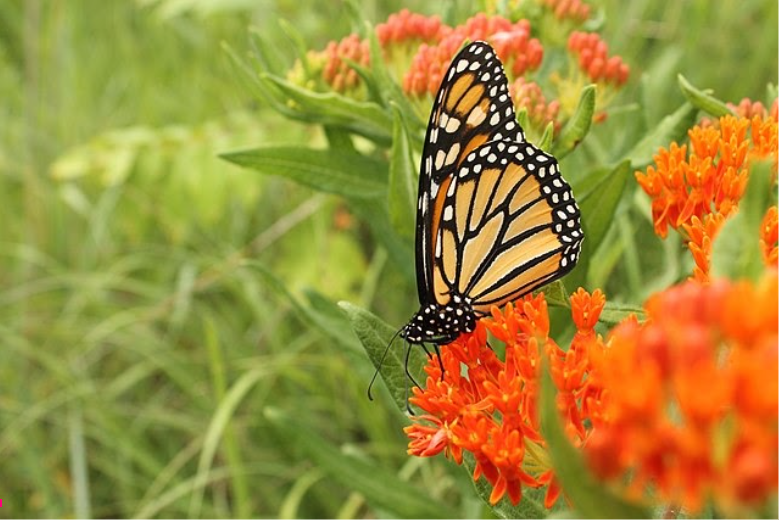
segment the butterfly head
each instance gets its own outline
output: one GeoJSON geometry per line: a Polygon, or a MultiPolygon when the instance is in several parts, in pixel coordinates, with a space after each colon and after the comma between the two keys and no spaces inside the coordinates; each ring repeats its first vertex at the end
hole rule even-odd
{"type": "Polygon", "coordinates": [[[440,345],[454,341],[461,333],[474,331],[476,320],[475,313],[468,299],[453,295],[453,299],[448,305],[429,304],[421,308],[401,331],[400,336],[412,344],[421,344],[428,342],[440,345]]]}

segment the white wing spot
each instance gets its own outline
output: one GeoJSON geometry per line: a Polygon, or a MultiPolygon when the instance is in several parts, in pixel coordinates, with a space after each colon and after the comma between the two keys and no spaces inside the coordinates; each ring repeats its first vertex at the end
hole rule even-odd
{"type": "Polygon", "coordinates": [[[495,126],[499,123],[501,118],[500,114],[498,112],[494,113],[489,122],[491,126],[495,126]]]}
{"type": "Polygon", "coordinates": [[[483,108],[478,105],[474,107],[469,116],[467,120],[466,125],[471,127],[475,127],[482,123],[486,119],[486,114],[483,108]]]}
{"type": "Polygon", "coordinates": [[[461,147],[460,143],[454,143],[451,147],[445,159],[445,165],[450,165],[454,163],[457,158],[460,151],[461,147]]]}
{"type": "Polygon", "coordinates": [[[470,63],[467,60],[463,59],[461,60],[460,60],[456,67],[456,72],[460,73],[464,71],[470,63]]]}
{"type": "Polygon", "coordinates": [[[457,131],[460,126],[461,122],[458,118],[454,117],[451,117],[445,127],[445,131],[449,133],[453,133],[457,131]]]}
{"type": "Polygon", "coordinates": [[[446,156],[445,152],[442,150],[438,150],[436,156],[435,161],[435,165],[434,165],[437,170],[441,169],[444,164],[444,163],[446,156]]]}
{"type": "Polygon", "coordinates": [[[453,215],[453,206],[451,205],[447,205],[449,206],[446,206],[443,212],[443,218],[445,221],[449,221],[452,219],[453,215]]]}

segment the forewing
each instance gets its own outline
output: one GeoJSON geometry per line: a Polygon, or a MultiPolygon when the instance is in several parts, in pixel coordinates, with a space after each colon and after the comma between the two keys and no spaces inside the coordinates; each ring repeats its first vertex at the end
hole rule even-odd
{"type": "Polygon", "coordinates": [[[436,95],[425,139],[421,162],[416,232],[416,262],[419,298],[422,304],[448,302],[449,292],[441,293],[442,288],[435,288],[434,271],[435,247],[445,207],[445,201],[456,171],[473,151],[488,142],[504,140],[520,143],[526,141],[523,132],[517,121],[503,68],[493,49],[486,42],[475,42],[466,46],[453,60],[436,95]]]}

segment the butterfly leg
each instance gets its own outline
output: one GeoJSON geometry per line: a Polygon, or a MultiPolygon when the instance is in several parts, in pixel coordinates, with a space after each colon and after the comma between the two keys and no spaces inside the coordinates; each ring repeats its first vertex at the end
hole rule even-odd
{"type": "Polygon", "coordinates": [[[441,373],[441,381],[444,381],[445,371],[445,369],[442,360],[441,354],[439,348],[438,344],[434,344],[435,351],[437,355],[437,359],[440,367],[441,373]]]}

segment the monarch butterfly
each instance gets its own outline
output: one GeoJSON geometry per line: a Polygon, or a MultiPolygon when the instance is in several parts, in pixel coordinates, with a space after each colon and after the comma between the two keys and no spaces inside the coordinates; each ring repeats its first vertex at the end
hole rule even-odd
{"type": "Polygon", "coordinates": [[[435,349],[474,329],[477,319],[489,313],[491,308],[516,299],[568,273],[578,261],[583,234],[580,224],[580,212],[568,184],[561,176],[557,160],[528,142],[517,120],[502,65],[491,45],[476,40],[456,55],[446,73],[438,91],[427,128],[420,168],[416,231],[416,269],[420,309],[399,332],[410,345],[434,344],[435,349]]]}

